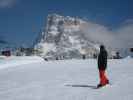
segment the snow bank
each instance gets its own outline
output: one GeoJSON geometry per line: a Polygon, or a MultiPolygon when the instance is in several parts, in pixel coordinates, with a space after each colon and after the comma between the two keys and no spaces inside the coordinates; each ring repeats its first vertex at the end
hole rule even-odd
{"type": "Polygon", "coordinates": [[[19,56],[21,57],[12,56],[10,57],[0,56],[0,69],[11,67],[13,67],[26,64],[35,63],[39,62],[44,61],[41,57],[35,56],[19,56]]]}

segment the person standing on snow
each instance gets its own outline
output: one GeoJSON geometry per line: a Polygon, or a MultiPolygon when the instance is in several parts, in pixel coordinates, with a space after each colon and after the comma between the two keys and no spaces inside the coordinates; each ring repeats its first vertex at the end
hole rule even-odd
{"type": "Polygon", "coordinates": [[[97,87],[101,87],[107,85],[105,84],[109,84],[109,81],[107,77],[105,72],[107,68],[107,58],[108,54],[103,44],[102,46],[101,44],[100,48],[100,52],[98,56],[98,64],[99,74],[100,82],[97,86],[97,87]]]}

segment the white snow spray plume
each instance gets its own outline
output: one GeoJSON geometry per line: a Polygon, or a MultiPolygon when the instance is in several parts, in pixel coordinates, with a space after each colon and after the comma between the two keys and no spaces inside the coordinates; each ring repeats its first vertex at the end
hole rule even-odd
{"type": "Polygon", "coordinates": [[[109,30],[108,27],[98,24],[90,22],[84,23],[82,23],[81,28],[80,26],[82,33],[90,40],[100,42],[102,44],[103,44],[108,47],[115,48],[120,48],[118,49],[124,48],[128,48],[133,47],[133,25],[132,21],[127,21],[129,22],[124,24],[118,28],[114,30],[109,30]]]}
{"type": "Polygon", "coordinates": [[[14,6],[19,0],[0,0],[0,8],[9,8],[14,6]]]}

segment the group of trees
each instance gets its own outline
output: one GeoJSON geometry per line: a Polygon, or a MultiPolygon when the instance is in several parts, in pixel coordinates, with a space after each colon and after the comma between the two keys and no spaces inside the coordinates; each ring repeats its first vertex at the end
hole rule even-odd
{"type": "Polygon", "coordinates": [[[30,56],[35,54],[35,52],[38,52],[33,48],[28,48],[20,47],[15,50],[15,55],[18,56],[30,56]]]}

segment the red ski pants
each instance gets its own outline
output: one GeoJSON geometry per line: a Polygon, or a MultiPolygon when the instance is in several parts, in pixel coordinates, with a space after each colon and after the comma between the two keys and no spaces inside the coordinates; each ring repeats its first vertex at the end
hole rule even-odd
{"type": "Polygon", "coordinates": [[[105,70],[99,70],[100,83],[101,85],[105,85],[108,84],[109,81],[106,75],[105,70]]]}

